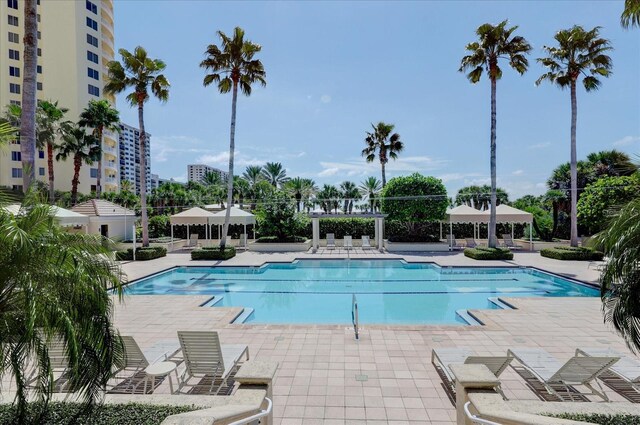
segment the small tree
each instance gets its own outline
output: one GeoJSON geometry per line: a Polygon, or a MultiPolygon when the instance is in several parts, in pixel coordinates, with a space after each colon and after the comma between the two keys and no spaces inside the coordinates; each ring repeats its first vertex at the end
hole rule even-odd
{"type": "Polygon", "coordinates": [[[258,232],[262,236],[275,236],[277,240],[282,242],[292,240],[297,236],[303,233],[306,226],[306,221],[303,215],[296,213],[296,209],[293,202],[288,195],[282,192],[276,192],[268,198],[264,204],[260,206],[257,215],[258,232]]]}

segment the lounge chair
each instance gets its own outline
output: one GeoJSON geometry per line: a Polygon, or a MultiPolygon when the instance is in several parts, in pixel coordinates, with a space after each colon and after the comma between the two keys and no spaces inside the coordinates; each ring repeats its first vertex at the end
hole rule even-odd
{"type": "Polygon", "coordinates": [[[468,248],[474,248],[478,246],[474,238],[466,238],[466,243],[465,247],[468,248]]]}
{"type": "MultiPolygon", "coordinates": [[[[609,369],[612,374],[604,374],[599,378],[611,388],[625,396],[630,395],[628,390],[630,386],[635,393],[640,393],[640,362],[634,358],[620,353],[608,347],[606,348],[585,348],[576,350],[576,356],[603,357],[620,357],[619,361],[609,369]],[[621,386],[620,380],[623,381],[621,386]]],[[[638,398],[634,393],[636,402],[638,398]]]]}
{"type": "Polygon", "coordinates": [[[184,246],[187,248],[196,248],[198,245],[198,241],[199,235],[196,233],[192,234],[191,234],[188,242],[187,245],[184,246]]]}
{"type": "Polygon", "coordinates": [[[450,234],[447,234],[447,243],[451,248],[452,249],[463,249],[464,247],[464,245],[458,243],[454,235],[450,234]]]}
{"type": "Polygon", "coordinates": [[[562,400],[561,396],[553,386],[559,386],[565,389],[571,400],[576,396],[593,395],[599,396],[606,401],[610,401],[597,379],[602,373],[608,371],[612,365],[618,361],[619,357],[606,356],[598,357],[586,357],[576,356],[572,357],[563,364],[545,350],[540,348],[518,348],[508,350],[508,354],[516,359],[526,371],[542,384],[548,393],[556,396],[562,400]],[[591,390],[590,394],[578,393],[571,385],[582,385],[591,390]],[[595,381],[600,390],[595,389],[591,384],[595,381]]]}
{"type": "Polygon", "coordinates": [[[344,243],[344,248],[348,250],[351,249],[353,249],[353,245],[352,236],[344,236],[343,245],[344,243]]]}
{"type": "Polygon", "coordinates": [[[504,241],[503,247],[516,250],[521,249],[522,249],[522,246],[515,244],[510,234],[504,234],[502,235],[503,239],[503,243],[504,241]]]}
{"type": "Polygon", "coordinates": [[[185,364],[185,370],[179,379],[178,394],[186,385],[194,388],[206,386],[209,394],[213,393],[218,394],[227,383],[229,376],[239,365],[240,359],[244,356],[249,359],[248,345],[221,345],[217,332],[189,331],[179,331],[178,336],[185,364]],[[206,378],[210,379],[210,384],[203,383],[187,384],[193,378],[198,378],[198,382],[206,378]]]}
{"type": "Polygon", "coordinates": [[[329,233],[327,234],[326,235],[326,241],[327,239],[326,248],[329,249],[336,249],[335,236],[333,233],[329,233]]]}
{"type": "Polygon", "coordinates": [[[363,250],[366,249],[374,249],[374,248],[370,243],[370,237],[366,235],[363,235],[361,238],[361,246],[363,250]]]}
{"type": "Polygon", "coordinates": [[[240,235],[239,244],[238,242],[238,247],[247,248],[247,234],[244,234],[244,233],[240,235]]]}
{"type": "MultiPolygon", "coordinates": [[[[498,378],[509,365],[512,360],[511,356],[479,356],[474,354],[471,350],[464,348],[434,348],[432,351],[431,363],[442,372],[442,378],[447,380],[445,383],[452,392],[455,392],[455,377],[450,368],[451,364],[483,364],[498,378]]],[[[498,386],[495,390],[504,395],[498,386]]]]}

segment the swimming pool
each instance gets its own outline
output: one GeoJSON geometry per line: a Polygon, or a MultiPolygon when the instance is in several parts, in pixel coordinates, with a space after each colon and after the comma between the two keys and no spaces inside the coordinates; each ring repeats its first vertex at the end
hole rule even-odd
{"type": "Polygon", "coordinates": [[[352,294],[357,297],[361,324],[468,324],[463,317],[467,309],[492,309],[501,307],[492,301],[501,296],[514,297],[584,297],[599,296],[599,291],[593,287],[529,268],[443,268],[430,263],[407,263],[401,260],[297,260],[291,263],[267,263],[260,267],[179,267],[132,283],[126,289],[127,294],[186,295],[208,294],[214,296],[209,305],[246,307],[246,313],[241,319],[246,323],[299,324],[351,324],[352,294]]]}

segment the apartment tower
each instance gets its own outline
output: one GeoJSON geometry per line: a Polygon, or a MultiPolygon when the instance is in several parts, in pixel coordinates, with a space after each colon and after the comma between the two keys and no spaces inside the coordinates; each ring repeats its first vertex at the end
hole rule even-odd
{"type": "MultiPolygon", "coordinates": [[[[38,2],[38,48],[37,99],[58,101],[59,105],[69,109],[65,119],[77,121],[80,113],[92,99],[107,98],[115,107],[115,97],[105,95],[103,89],[106,73],[106,64],[114,58],[114,31],[113,0],[43,0],[38,2]]],[[[23,52],[24,5],[21,0],[0,0],[0,113],[4,114],[7,104],[20,104],[23,72],[23,52]]],[[[118,169],[118,151],[117,136],[112,133],[105,133],[103,141],[103,170],[102,183],[103,191],[117,191],[119,186],[118,169]]],[[[0,155],[0,185],[22,189],[20,146],[16,143],[9,148],[10,152],[0,155]]],[[[54,163],[54,186],[58,190],[70,191],[74,164],[70,161],[54,163]]],[[[96,188],[97,165],[89,166],[85,165],[81,168],[79,191],[88,194],[96,188]]],[[[48,181],[45,151],[41,150],[36,153],[36,178],[44,182],[48,181]]]]}
{"type": "Polygon", "coordinates": [[[218,175],[223,182],[226,182],[228,177],[228,172],[223,171],[213,167],[203,164],[189,164],[187,167],[187,177],[189,182],[196,182],[201,183],[203,180],[205,174],[209,173],[213,173],[218,175]]]}
{"type": "MultiPolygon", "coordinates": [[[[141,178],[140,162],[141,156],[139,141],[140,132],[139,129],[120,122],[119,146],[120,170],[120,181],[128,180],[131,184],[131,187],[136,194],[140,194],[141,178]]],[[[153,188],[151,171],[150,146],[151,135],[146,132],[146,150],[145,154],[146,162],[146,169],[144,174],[146,181],[146,192],[150,193],[153,188]]]]}

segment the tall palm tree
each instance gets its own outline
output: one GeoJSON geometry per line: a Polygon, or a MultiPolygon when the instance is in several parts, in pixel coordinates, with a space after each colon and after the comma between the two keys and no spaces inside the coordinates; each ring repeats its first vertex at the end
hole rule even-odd
{"type": "Polygon", "coordinates": [[[120,188],[121,192],[130,193],[132,193],[134,188],[133,184],[134,183],[129,180],[122,180],[120,183],[120,188]]]}
{"type": "Polygon", "coordinates": [[[250,165],[252,166],[248,166],[242,176],[246,180],[247,180],[252,188],[260,181],[263,180],[262,167],[260,166],[250,165]]]}
{"type": "Polygon", "coordinates": [[[214,172],[208,171],[203,175],[202,179],[202,183],[206,186],[218,186],[222,184],[223,183],[220,174],[214,172]]]}
{"type": "Polygon", "coordinates": [[[296,201],[297,212],[301,212],[301,206],[302,202],[308,200],[314,191],[315,183],[310,179],[296,177],[286,182],[284,187],[286,191],[294,197],[296,201]]]}
{"type": "Polygon", "coordinates": [[[360,199],[360,193],[355,183],[350,181],[345,181],[340,184],[340,189],[344,202],[343,209],[345,213],[351,214],[353,210],[354,202],[355,201],[360,199]]]}
{"type": "Polygon", "coordinates": [[[36,91],[37,65],[37,35],[38,31],[37,8],[37,0],[23,0],[24,8],[24,33],[23,42],[24,46],[23,63],[22,99],[21,103],[22,107],[22,116],[20,128],[20,136],[21,140],[20,144],[23,172],[23,191],[26,193],[35,177],[36,124],[36,112],[37,108],[36,91]]]}
{"type": "MultiPolygon", "coordinates": [[[[99,100],[91,100],[80,115],[79,125],[81,126],[93,128],[93,135],[102,143],[104,131],[120,132],[119,121],[119,112],[105,99],[99,100]]],[[[102,190],[101,184],[102,170],[102,155],[97,163],[96,198],[100,198],[102,190]]]]}
{"type": "Polygon", "coordinates": [[[132,53],[124,49],[119,50],[123,62],[113,61],[108,63],[108,80],[104,87],[105,92],[113,94],[121,93],[129,88],[133,89],[126,97],[131,105],[138,108],[138,115],[140,135],[139,139],[140,161],[140,193],[142,238],[143,246],[149,246],[147,205],[146,196],[146,160],[145,156],[147,140],[144,123],[144,105],[150,98],[151,94],[163,103],[168,100],[170,84],[163,72],[167,66],[162,60],[150,58],[143,47],[137,46],[132,53]]]}
{"type": "Polygon", "coordinates": [[[230,219],[230,208],[233,202],[234,164],[236,112],[238,88],[247,96],[251,96],[252,84],[258,83],[266,87],[266,75],[263,65],[260,60],[254,59],[255,55],[261,51],[261,46],[250,41],[244,39],[244,30],[239,27],[235,27],[232,39],[221,31],[216,32],[221,39],[221,48],[214,44],[208,46],[205,53],[207,57],[199,65],[212,73],[205,75],[203,83],[205,87],[216,82],[219,93],[225,94],[232,91],[232,107],[230,131],[229,174],[227,193],[227,204],[229,208],[226,209],[225,220],[221,237],[220,248],[224,251],[230,219]]]}
{"type": "Polygon", "coordinates": [[[578,193],[577,182],[577,155],[576,136],[577,114],[577,97],[576,93],[578,80],[582,77],[583,86],[587,92],[597,90],[601,84],[599,77],[607,77],[611,74],[612,60],[607,54],[612,48],[608,39],[600,38],[599,31],[600,27],[596,27],[589,31],[585,31],[582,27],[577,25],[572,28],[558,31],[554,37],[558,44],[557,47],[543,46],[548,56],[537,60],[549,70],[536,81],[536,86],[546,80],[556,85],[562,89],[569,87],[571,99],[571,156],[570,161],[571,189],[570,240],[571,246],[577,247],[578,243],[577,213],[576,209],[578,193]]]}
{"type": "Polygon", "coordinates": [[[372,124],[373,132],[368,132],[365,140],[366,148],[362,150],[362,156],[366,157],[367,162],[373,162],[376,158],[376,152],[381,165],[382,175],[382,187],[386,187],[386,165],[390,158],[395,160],[404,147],[403,143],[400,139],[399,133],[392,133],[395,127],[394,125],[380,122],[376,125],[372,124]]]}
{"type": "Polygon", "coordinates": [[[377,197],[382,190],[382,184],[380,180],[375,177],[371,176],[360,183],[359,190],[362,197],[367,199],[369,203],[371,213],[375,212],[377,204],[377,197]]]}
{"type": "Polygon", "coordinates": [[[621,25],[626,28],[640,27],[640,0],[625,0],[625,7],[623,12],[621,16],[621,25]]]}
{"type": "Polygon", "coordinates": [[[286,171],[280,162],[267,162],[262,169],[262,173],[263,179],[269,182],[273,186],[277,188],[282,187],[289,179],[286,175],[286,171]]]}
{"type": "Polygon", "coordinates": [[[49,188],[49,201],[52,205],[55,200],[54,175],[54,151],[56,148],[56,139],[60,134],[63,123],[64,115],[68,112],[68,108],[58,106],[58,101],[45,101],[38,101],[38,112],[36,117],[37,125],[37,142],[38,148],[43,149],[46,147],[47,153],[47,161],[49,188]]]}
{"type": "Polygon", "coordinates": [[[56,160],[66,160],[73,157],[74,172],[72,182],[71,201],[73,206],[76,202],[77,198],[80,171],[83,164],[91,165],[98,160],[101,154],[101,148],[99,140],[92,134],[87,134],[85,128],[75,125],[66,125],[63,130],[62,142],[59,147],[59,151],[56,156],[56,160]]]}
{"type": "Polygon", "coordinates": [[[115,366],[123,365],[123,349],[119,335],[112,322],[113,300],[106,288],[114,288],[116,295],[121,296],[123,276],[113,257],[113,244],[99,236],[67,232],[56,224],[52,208],[41,203],[32,190],[24,199],[19,214],[13,215],[0,208],[0,283],[2,288],[0,299],[0,375],[11,378],[16,394],[15,402],[18,412],[18,423],[36,423],[36,419],[26,416],[28,395],[26,378],[31,370],[35,375],[35,396],[47,403],[53,389],[53,375],[46,346],[54,338],[61,338],[69,364],[66,371],[70,386],[88,403],[98,402],[115,366]]]}
{"type": "Polygon", "coordinates": [[[234,196],[239,204],[239,208],[243,208],[244,201],[247,196],[250,196],[251,190],[248,182],[239,176],[234,176],[234,196]]]}
{"type": "Polygon", "coordinates": [[[528,70],[528,62],[526,55],[531,51],[531,47],[525,38],[511,35],[517,30],[517,26],[506,28],[509,22],[505,20],[494,26],[488,23],[479,26],[476,32],[479,40],[468,44],[465,49],[470,53],[461,59],[460,72],[468,72],[467,77],[472,84],[479,82],[485,69],[491,84],[491,126],[490,149],[491,185],[489,235],[488,246],[495,249],[497,243],[496,232],[496,209],[497,203],[496,182],[496,83],[502,76],[502,70],[499,63],[500,59],[507,59],[510,67],[522,75],[528,70]]]}

